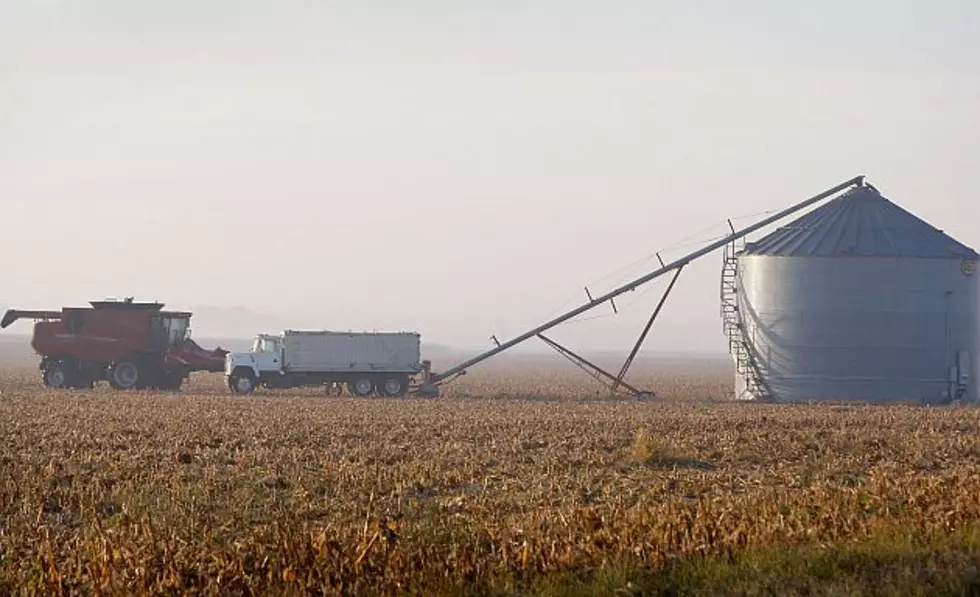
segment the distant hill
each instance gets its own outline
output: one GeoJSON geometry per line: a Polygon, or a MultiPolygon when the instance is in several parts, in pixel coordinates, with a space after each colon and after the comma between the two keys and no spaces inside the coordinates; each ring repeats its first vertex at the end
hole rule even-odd
{"type": "Polygon", "coordinates": [[[193,312],[192,326],[195,337],[226,338],[251,338],[260,333],[273,333],[290,326],[288,322],[274,315],[252,311],[243,307],[219,307],[207,305],[197,305],[179,308],[193,312]]]}
{"type": "MultiPolygon", "coordinates": [[[[231,307],[168,305],[168,308],[193,311],[192,331],[195,341],[204,348],[220,347],[237,352],[249,350],[255,335],[259,333],[275,333],[288,328],[304,329],[296,323],[277,316],[258,312],[239,306],[231,307]]],[[[530,342],[523,344],[481,363],[480,367],[489,366],[493,368],[518,365],[522,367],[544,367],[568,362],[547,347],[530,342]]],[[[34,365],[38,360],[30,344],[30,326],[28,321],[0,332],[0,364],[34,365]]],[[[726,366],[731,363],[729,355],[644,352],[637,357],[637,365],[655,362],[662,366],[726,366]]],[[[481,353],[489,347],[463,349],[443,344],[427,343],[423,337],[422,357],[433,361],[436,370],[445,369],[481,353]]],[[[581,351],[583,355],[604,367],[618,370],[629,348],[624,347],[622,351],[581,351]]],[[[0,314],[7,310],[0,306],[0,314]]]]}
{"type": "MultiPolygon", "coordinates": [[[[289,319],[266,313],[258,312],[242,307],[218,307],[211,305],[197,305],[193,306],[175,305],[175,309],[186,310],[193,313],[192,327],[194,336],[202,338],[252,338],[259,333],[277,333],[285,329],[322,329],[299,320],[289,319]]],[[[433,345],[429,347],[434,350],[452,350],[447,347],[433,345]]]]}
{"type": "MultiPolygon", "coordinates": [[[[674,369],[678,371],[727,368],[731,366],[731,357],[714,355],[642,354],[635,360],[638,368],[650,367],[674,369]]],[[[569,363],[554,352],[534,352],[508,351],[480,363],[477,367],[495,370],[549,368],[554,366],[571,367],[569,363]]],[[[39,359],[31,347],[29,333],[0,333],[0,366],[35,367],[39,359]]],[[[461,350],[443,345],[423,343],[422,352],[424,358],[433,361],[435,371],[445,370],[480,353],[475,350],[461,350]]],[[[195,342],[207,349],[218,347],[237,352],[250,350],[251,338],[200,336],[195,334],[195,342]]],[[[586,355],[594,362],[611,370],[617,370],[626,354],[596,352],[586,355]]]]}
{"type": "MultiPolygon", "coordinates": [[[[0,335],[0,365],[36,365],[38,358],[31,346],[30,327],[16,332],[3,331],[0,335]]],[[[193,337],[195,342],[207,349],[220,347],[230,351],[239,352],[248,351],[252,344],[252,338],[246,337],[224,336],[205,336],[195,333],[193,337]]],[[[450,359],[454,361],[459,359],[460,352],[441,345],[428,345],[423,342],[423,357],[441,361],[450,359]]],[[[276,332],[277,328],[270,328],[269,332],[276,332]]]]}

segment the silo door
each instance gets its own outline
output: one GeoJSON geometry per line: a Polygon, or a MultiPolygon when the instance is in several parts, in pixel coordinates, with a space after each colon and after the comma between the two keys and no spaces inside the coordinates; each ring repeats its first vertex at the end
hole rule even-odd
{"type": "Polygon", "coordinates": [[[970,379],[970,351],[957,351],[957,362],[956,369],[957,373],[956,380],[956,398],[961,399],[967,392],[968,386],[970,379]]]}

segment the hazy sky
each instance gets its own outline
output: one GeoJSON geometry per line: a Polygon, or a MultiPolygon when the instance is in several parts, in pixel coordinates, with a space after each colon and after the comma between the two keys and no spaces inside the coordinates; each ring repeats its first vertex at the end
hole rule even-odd
{"type": "MultiPolygon", "coordinates": [[[[980,159],[980,3],[974,1],[672,2],[485,1],[343,2],[172,0],[168,2],[0,0],[0,192],[3,262],[0,305],[47,308],[125,294],[181,306],[211,304],[275,314],[295,327],[413,329],[431,341],[473,347],[488,346],[491,333],[505,339],[584,299],[583,284],[600,293],[629,273],[653,268],[655,250],[672,259],[697,246],[675,246],[724,234],[726,220],[779,209],[861,173],[899,204],[974,247],[980,247],[977,165],[980,159]]],[[[687,268],[651,337],[650,348],[724,350],[718,307],[718,253],[687,268]]],[[[622,298],[620,315],[563,327],[553,335],[580,348],[627,348],[656,303],[664,278],[649,292],[622,298]]]]}

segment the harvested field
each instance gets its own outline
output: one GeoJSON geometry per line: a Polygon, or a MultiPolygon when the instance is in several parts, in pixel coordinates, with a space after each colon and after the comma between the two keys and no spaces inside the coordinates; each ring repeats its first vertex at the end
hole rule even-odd
{"type": "Polygon", "coordinates": [[[463,378],[446,397],[437,400],[332,398],[315,391],[228,396],[218,376],[197,376],[183,394],[45,391],[29,369],[0,373],[0,594],[146,594],[476,594],[499,595],[782,594],[966,594],[980,588],[980,420],[974,407],[770,406],[724,403],[730,384],[726,371],[672,373],[654,368],[639,375],[662,396],[648,403],[598,398],[589,380],[573,370],[519,367],[510,373],[488,368],[463,378]]]}

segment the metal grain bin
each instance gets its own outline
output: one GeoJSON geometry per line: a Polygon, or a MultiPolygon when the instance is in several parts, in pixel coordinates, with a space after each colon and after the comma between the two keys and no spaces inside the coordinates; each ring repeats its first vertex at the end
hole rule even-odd
{"type": "Polygon", "coordinates": [[[856,400],[872,402],[914,401],[940,404],[952,399],[977,400],[978,311],[977,253],[886,199],[871,185],[856,188],[727,257],[733,263],[735,332],[741,351],[736,350],[736,395],[743,399],[765,399],[781,402],[856,400]]]}

